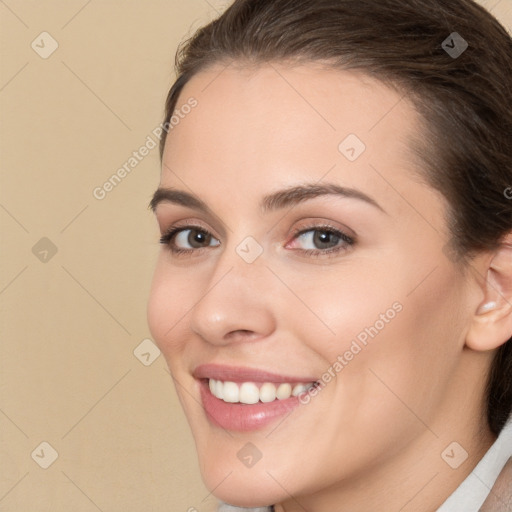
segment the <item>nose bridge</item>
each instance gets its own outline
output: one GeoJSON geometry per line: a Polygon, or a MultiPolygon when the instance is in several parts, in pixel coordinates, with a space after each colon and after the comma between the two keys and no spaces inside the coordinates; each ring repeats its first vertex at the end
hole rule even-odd
{"type": "Polygon", "coordinates": [[[254,239],[245,239],[236,246],[226,247],[223,252],[218,258],[206,284],[203,295],[196,303],[191,312],[191,326],[192,330],[211,343],[225,343],[232,338],[234,332],[255,333],[262,335],[268,335],[273,329],[275,325],[271,302],[265,292],[270,274],[262,257],[263,249],[254,239]]]}

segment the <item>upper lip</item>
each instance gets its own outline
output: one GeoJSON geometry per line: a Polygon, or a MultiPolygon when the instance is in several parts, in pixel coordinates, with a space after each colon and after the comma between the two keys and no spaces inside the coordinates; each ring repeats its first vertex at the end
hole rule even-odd
{"type": "Polygon", "coordinates": [[[246,367],[232,366],[217,364],[202,364],[195,368],[192,375],[197,379],[212,379],[224,381],[255,382],[290,383],[304,383],[315,382],[317,378],[312,378],[309,376],[298,377],[275,373],[259,369],[246,367]]]}

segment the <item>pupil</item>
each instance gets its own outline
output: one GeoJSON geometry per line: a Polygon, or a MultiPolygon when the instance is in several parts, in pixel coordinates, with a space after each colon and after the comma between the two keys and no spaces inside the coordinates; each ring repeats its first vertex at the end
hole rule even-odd
{"type": "Polygon", "coordinates": [[[325,246],[330,246],[335,246],[339,239],[335,234],[327,231],[317,231],[314,236],[314,241],[315,245],[319,248],[329,248],[325,246]]]}
{"type": "Polygon", "coordinates": [[[192,247],[199,247],[207,241],[208,241],[208,235],[205,233],[201,231],[191,231],[189,237],[189,242],[192,247]]]}

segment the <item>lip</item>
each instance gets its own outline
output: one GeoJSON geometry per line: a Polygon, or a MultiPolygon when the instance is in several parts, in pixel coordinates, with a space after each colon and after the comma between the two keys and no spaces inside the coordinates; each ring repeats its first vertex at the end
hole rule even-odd
{"type": "Polygon", "coordinates": [[[279,383],[286,382],[291,384],[314,382],[318,379],[307,377],[292,377],[266,371],[244,367],[237,367],[214,364],[205,364],[196,368],[192,375],[198,380],[202,402],[207,417],[210,422],[227,430],[244,432],[261,429],[298,407],[301,403],[297,395],[283,400],[276,400],[267,403],[259,402],[255,404],[227,403],[213,395],[209,390],[208,379],[237,382],[252,382],[259,383],[266,382],[279,383]]]}
{"type": "Polygon", "coordinates": [[[212,379],[224,381],[241,382],[255,382],[288,383],[292,384],[313,382],[317,381],[317,377],[307,376],[292,376],[275,373],[263,370],[246,367],[241,367],[216,364],[204,364],[199,366],[194,370],[193,375],[196,379],[212,379]]]}

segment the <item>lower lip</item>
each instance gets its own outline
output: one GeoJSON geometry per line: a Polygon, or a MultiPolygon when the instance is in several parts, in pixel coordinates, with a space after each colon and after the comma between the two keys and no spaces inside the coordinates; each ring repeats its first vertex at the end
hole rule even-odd
{"type": "Polygon", "coordinates": [[[298,397],[292,397],[282,400],[277,399],[272,402],[265,403],[261,402],[254,404],[228,403],[216,397],[210,392],[207,380],[203,379],[199,381],[202,402],[208,418],[215,424],[227,430],[240,431],[250,431],[259,429],[266,426],[278,418],[298,407],[300,403],[298,397]]]}

